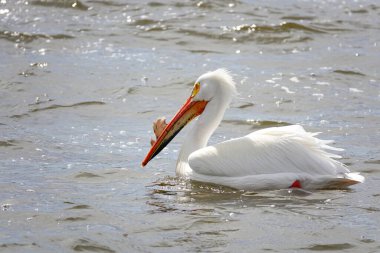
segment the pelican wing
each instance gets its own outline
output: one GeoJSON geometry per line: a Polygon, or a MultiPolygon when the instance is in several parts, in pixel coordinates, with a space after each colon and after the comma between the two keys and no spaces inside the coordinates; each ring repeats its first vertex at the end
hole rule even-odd
{"type": "Polygon", "coordinates": [[[326,151],[331,150],[339,151],[339,149],[328,146],[332,141],[327,141],[321,140],[315,137],[316,134],[306,132],[302,126],[296,125],[290,126],[268,128],[254,132],[246,136],[203,148],[192,153],[189,157],[189,164],[194,173],[193,178],[208,181],[207,178],[213,178],[211,181],[217,182],[216,178],[241,178],[245,178],[250,180],[254,177],[259,178],[269,174],[274,178],[277,176],[284,178],[295,179],[300,175],[304,175],[313,176],[317,178],[327,177],[331,178],[349,172],[347,168],[341,163],[333,159],[341,157],[326,151]]]}

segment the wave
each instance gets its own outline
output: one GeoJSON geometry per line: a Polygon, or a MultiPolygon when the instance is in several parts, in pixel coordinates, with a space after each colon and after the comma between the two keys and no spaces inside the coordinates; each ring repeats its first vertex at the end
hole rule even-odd
{"type": "Polygon", "coordinates": [[[40,112],[42,111],[59,109],[66,108],[74,108],[86,106],[99,105],[103,105],[107,104],[105,102],[97,101],[84,101],[86,102],[81,102],[68,105],[64,105],[54,104],[46,107],[42,107],[31,109],[27,112],[29,113],[18,114],[10,116],[10,118],[21,118],[25,117],[30,116],[30,113],[40,112]]]}
{"type": "Polygon", "coordinates": [[[69,105],[58,105],[56,104],[45,107],[32,109],[28,112],[38,112],[42,111],[58,109],[63,108],[73,108],[85,106],[98,105],[103,105],[106,103],[99,101],[88,101],[84,102],[81,102],[69,105]]]}
{"type": "Polygon", "coordinates": [[[55,34],[51,35],[43,34],[34,34],[22,32],[6,31],[8,30],[4,31],[0,31],[0,39],[3,39],[11,42],[20,43],[20,42],[29,43],[33,42],[34,40],[45,39],[71,39],[75,38],[74,36],[63,34],[55,34]]]}
{"type": "Polygon", "coordinates": [[[35,0],[30,2],[31,5],[41,6],[48,7],[68,8],[71,8],[79,10],[86,11],[90,9],[90,7],[82,3],[81,1],[77,0],[35,0]]]}

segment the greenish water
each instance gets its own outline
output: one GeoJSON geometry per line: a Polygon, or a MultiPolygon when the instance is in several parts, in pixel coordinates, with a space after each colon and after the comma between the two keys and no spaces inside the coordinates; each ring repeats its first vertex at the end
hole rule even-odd
{"type": "Polygon", "coordinates": [[[33,1],[0,0],[0,252],[266,252],[380,252],[380,129],[380,85],[379,74],[380,4],[376,1],[169,1],[37,0],[33,1]],[[141,169],[140,164],[149,148],[152,121],[159,116],[171,117],[189,94],[192,84],[200,74],[220,67],[228,68],[234,75],[239,93],[232,103],[221,125],[211,139],[211,144],[242,135],[264,127],[299,123],[312,132],[322,132],[321,139],[335,139],[337,147],[345,148],[342,161],[353,171],[361,171],[367,181],[346,191],[319,191],[311,193],[281,191],[250,193],[182,181],[175,178],[175,162],[185,134],[181,134],[145,168],[141,169]]]}

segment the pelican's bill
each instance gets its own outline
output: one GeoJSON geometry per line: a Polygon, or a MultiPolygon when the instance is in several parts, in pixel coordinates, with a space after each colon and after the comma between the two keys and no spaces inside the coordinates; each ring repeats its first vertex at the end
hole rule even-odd
{"type": "Polygon", "coordinates": [[[191,96],[180,109],[169,123],[165,128],[152,147],[143,161],[142,164],[143,167],[152,159],[158,154],[159,154],[162,149],[166,147],[171,140],[180,132],[183,127],[193,119],[198,116],[202,113],[207,104],[207,101],[193,101],[191,96]]]}

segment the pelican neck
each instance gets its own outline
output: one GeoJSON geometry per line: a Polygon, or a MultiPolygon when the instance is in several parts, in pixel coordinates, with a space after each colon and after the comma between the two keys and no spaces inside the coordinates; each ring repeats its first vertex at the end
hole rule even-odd
{"type": "Polygon", "coordinates": [[[195,124],[188,134],[182,146],[178,157],[176,169],[176,173],[178,176],[187,177],[192,173],[192,169],[190,167],[188,163],[188,158],[190,154],[197,150],[207,146],[208,141],[220,123],[223,118],[224,113],[228,105],[228,101],[220,99],[212,99],[207,105],[204,111],[196,120],[195,124]]]}

